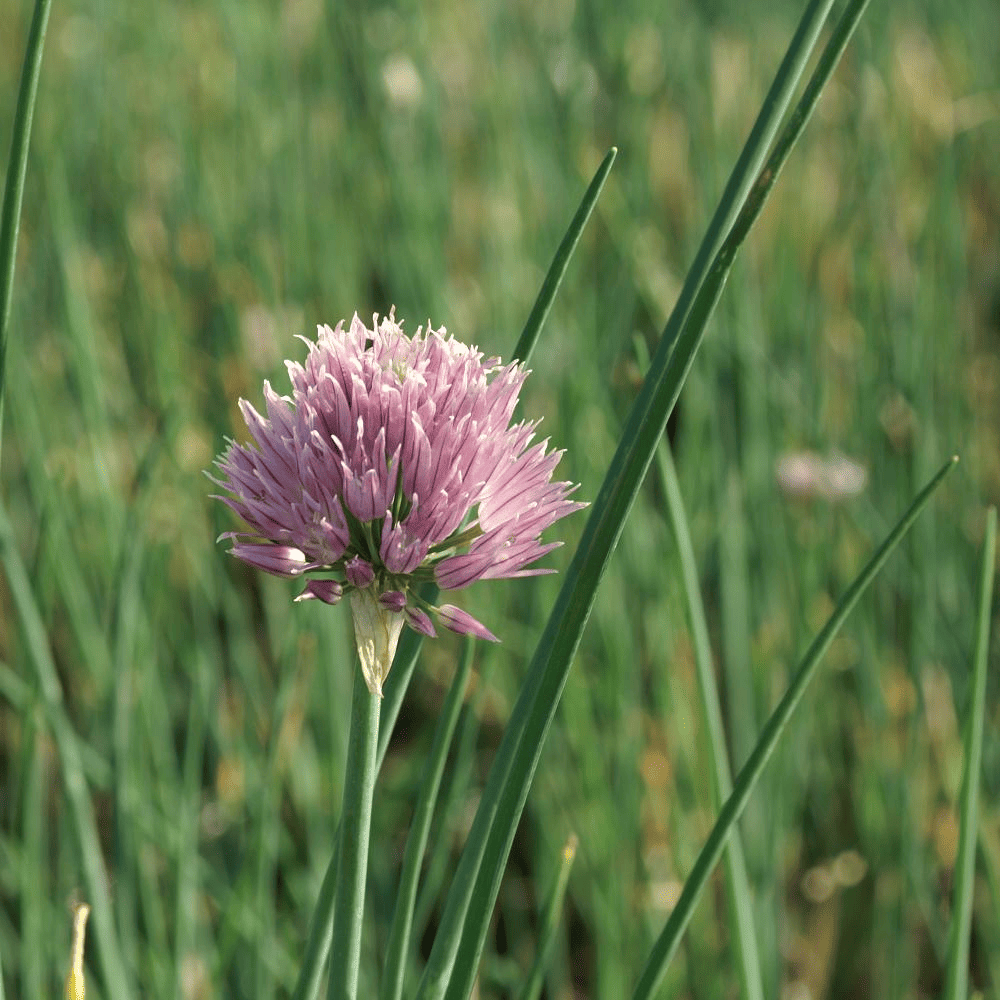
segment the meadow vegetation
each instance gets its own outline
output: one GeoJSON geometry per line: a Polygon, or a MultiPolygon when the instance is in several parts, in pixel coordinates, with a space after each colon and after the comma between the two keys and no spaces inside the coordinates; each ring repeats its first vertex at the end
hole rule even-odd
{"type": "MultiPolygon", "coordinates": [[[[7,368],[1,493],[64,693],[56,723],[26,662],[31,644],[6,581],[0,588],[0,953],[9,997],[56,996],[65,973],[81,862],[53,726],[74,729],[93,799],[125,961],[146,997],[289,996],[341,804],[354,653],[347,609],[290,603],[298,588],[230,560],[215,537],[235,527],[203,474],[230,435],[245,439],[237,398],[260,404],[263,378],[286,392],[285,357],[301,359],[317,324],[395,309],[411,332],[427,318],[489,354],[510,355],[555,249],[590,177],[612,144],[619,155],[533,356],[521,408],[566,453],[558,472],[594,499],[644,371],[636,337],[654,347],[700,237],[796,22],[798,4],[597,2],[374,4],[363,11],[330,2],[101,4],[56,0],[49,27],[25,190],[7,368]]],[[[743,763],[811,637],[911,498],[953,451],[962,460],[837,638],[741,822],[767,997],[919,999],[941,992],[958,836],[957,808],[985,507],[1000,498],[1000,86],[995,3],[872,4],[735,267],[669,428],[701,579],[733,767],[743,763]]],[[[690,632],[662,482],[648,477],[603,581],[519,827],[481,970],[480,997],[515,996],[533,957],[540,909],[571,834],[579,843],[545,997],[627,997],[714,819],[690,632]]],[[[585,520],[577,514],[550,533],[567,543],[547,560],[561,575],[474,587],[459,600],[503,641],[478,644],[415,913],[425,951],[505,721],[585,520]]],[[[413,799],[462,642],[451,635],[425,644],[376,788],[362,976],[374,996],[413,799]]],[[[1000,712],[995,675],[988,684],[970,983],[989,996],[1000,984],[1000,712]]],[[[736,996],[721,876],[697,911],[662,995],[709,1000],[736,996]]],[[[0,35],[0,137],[6,150],[31,6],[8,2],[0,35]]]]}

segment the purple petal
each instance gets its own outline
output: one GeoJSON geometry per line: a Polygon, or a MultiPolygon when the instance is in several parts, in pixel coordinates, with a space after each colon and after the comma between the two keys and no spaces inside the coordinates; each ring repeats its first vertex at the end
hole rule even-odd
{"type": "Polygon", "coordinates": [[[314,579],[309,581],[301,594],[294,598],[295,602],[317,599],[334,606],[340,601],[343,594],[343,586],[338,581],[327,579],[314,579]]]}
{"type": "Polygon", "coordinates": [[[381,606],[387,610],[395,612],[400,612],[406,607],[406,595],[400,591],[387,591],[380,595],[378,599],[381,606]]]}
{"type": "Polygon", "coordinates": [[[294,577],[300,575],[308,566],[309,562],[304,552],[299,548],[269,543],[258,544],[254,543],[235,543],[230,550],[230,554],[259,569],[278,576],[294,577]]]}
{"type": "Polygon", "coordinates": [[[363,589],[369,586],[374,580],[374,571],[372,565],[361,557],[355,556],[346,563],[345,570],[348,581],[351,585],[359,589],[363,589]]]}
{"type": "Polygon", "coordinates": [[[446,604],[436,608],[439,620],[446,628],[459,634],[466,634],[498,643],[498,638],[494,635],[481,623],[463,610],[452,605],[446,604]]]}
{"type": "MultiPolygon", "coordinates": [[[[218,496],[249,527],[236,533],[233,554],[254,566],[281,576],[298,576],[307,569],[340,564],[349,550],[348,511],[365,523],[382,521],[381,550],[373,560],[351,559],[346,580],[354,587],[366,589],[383,569],[398,578],[401,593],[407,589],[406,577],[426,566],[430,548],[445,542],[463,526],[480,528],[483,535],[437,563],[436,576],[443,587],[456,588],[477,579],[529,575],[544,571],[527,568],[552,547],[539,536],[554,522],[578,509],[569,483],[551,481],[562,452],[548,449],[548,441],[533,444],[537,422],[510,423],[528,372],[520,363],[506,365],[428,325],[409,336],[392,313],[372,319],[371,329],[357,316],[334,327],[320,326],[303,362],[285,362],[292,393],[283,396],[265,382],[260,410],[243,400],[239,405],[249,433],[248,443],[229,442],[211,477],[225,496],[218,496]],[[407,516],[398,524],[388,514],[398,487],[407,501],[407,516]]],[[[413,614],[418,630],[430,620],[413,614]]],[[[461,618],[453,620],[460,630],[470,624],[461,618]]],[[[308,587],[307,596],[323,598],[308,587]]]]}
{"type": "Polygon", "coordinates": [[[418,608],[406,607],[406,615],[408,624],[416,631],[432,638],[436,638],[437,633],[430,618],[425,612],[418,608]]]}

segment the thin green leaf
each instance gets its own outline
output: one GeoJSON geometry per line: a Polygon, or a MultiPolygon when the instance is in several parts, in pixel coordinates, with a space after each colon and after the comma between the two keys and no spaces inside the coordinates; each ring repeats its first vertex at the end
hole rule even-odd
{"type": "Polygon", "coordinates": [[[2,425],[8,327],[11,309],[17,243],[31,129],[51,0],[36,0],[22,71],[14,120],[2,211],[0,215],[0,433],[2,425]]]}
{"type": "Polygon", "coordinates": [[[474,640],[466,637],[462,656],[437,724],[433,743],[420,783],[420,789],[409,831],[399,878],[399,886],[387,948],[380,993],[381,1000],[398,1000],[402,996],[407,952],[410,941],[417,887],[431,822],[438,796],[445,764],[463,702],[473,659],[474,640]]]}
{"type": "MultiPolygon", "coordinates": [[[[613,163],[617,151],[613,148],[605,158],[592,181],[555,255],[544,283],[513,354],[515,358],[527,363],[573,252],[613,163]]],[[[322,970],[330,945],[331,926],[317,921],[319,913],[330,915],[335,890],[337,854],[336,848],[321,888],[310,930],[303,964],[292,1000],[314,1000],[318,993],[322,970]]],[[[382,721],[377,754],[377,770],[381,768],[402,702],[411,680],[424,637],[410,629],[405,629],[393,665],[385,682],[382,709],[382,721]]],[[[428,603],[434,604],[438,591],[434,585],[427,585],[420,595],[428,603]]]]}
{"type": "Polygon", "coordinates": [[[5,509],[0,503],[0,552],[12,598],[22,624],[31,662],[35,670],[48,722],[55,738],[71,820],[77,836],[87,902],[91,905],[99,964],[104,978],[105,994],[118,1000],[126,1000],[132,994],[120,952],[108,890],[109,880],[101,852],[93,808],[83,767],[80,743],[63,707],[63,692],[49,646],[44,623],[39,612],[25,567],[15,544],[12,529],[5,509]]]}
{"type": "Polygon", "coordinates": [[[533,351],[541,329],[548,315],[570,261],[603,187],[617,154],[617,147],[612,147],[605,157],[594,176],[556,252],[518,342],[512,355],[512,359],[527,363],[533,351]]]}
{"type": "Polygon", "coordinates": [[[520,1000],[536,1000],[540,995],[551,952],[562,911],[570,874],[574,862],[579,839],[572,833],[562,851],[562,859],[556,879],[548,898],[540,921],[536,954],[533,965],[521,994],[520,1000]]]}
{"type": "Polygon", "coordinates": [[[694,911],[695,906],[720,855],[787,723],[839,628],[896,546],[912,525],[957,459],[948,460],[920,493],[872,558],[852,584],[808,650],[790,686],[763,729],[760,738],[749,759],[738,775],[734,789],[723,808],[686,882],[681,895],[653,949],[633,996],[633,1000],[645,1000],[654,996],[694,911]]]}
{"type": "Polygon", "coordinates": [[[305,952],[292,1000],[316,1000],[320,993],[323,971],[332,941],[333,916],[340,851],[340,824],[334,835],[334,850],[326,871],[311,921],[305,952]]]}
{"type": "MultiPolygon", "coordinates": [[[[603,160],[586,191],[554,256],[541,288],[511,357],[524,363],[528,362],[584,228],[591,215],[617,155],[617,148],[612,147],[603,160]]],[[[419,653],[423,637],[408,628],[400,642],[400,646],[385,684],[378,761],[380,767],[419,653]]],[[[437,588],[430,584],[421,595],[426,602],[433,604],[437,595],[437,588]]]]}
{"type": "MultiPolygon", "coordinates": [[[[695,558],[679,483],[667,438],[662,437],[657,452],[657,466],[666,501],[667,512],[677,544],[693,644],[698,688],[711,759],[710,785],[712,806],[717,812],[732,792],[732,780],[720,703],[695,558]]],[[[726,883],[730,912],[730,928],[743,997],[747,1000],[763,1000],[759,952],[754,926],[753,899],[748,880],[741,838],[737,828],[728,842],[725,853],[726,883]]],[[[637,337],[636,344],[641,369],[649,364],[644,341],[637,337]]]]}
{"type": "Polygon", "coordinates": [[[978,589],[976,636],[973,664],[972,691],[965,740],[965,757],[960,806],[960,831],[958,852],[954,875],[955,893],[949,938],[947,976],[944,1000],[965,1000],[968,994],[968,969],[974,887],[975,862],[978,824],[978,797],[985,718],[987,664],[996,551],[997,513],[994,507],[988,511],[981,572],[978,589]]]}
{"type": "Polygon", "coordinates": [[[538,759],[599,584],[704,333],[710,314],[720,294],[733,259],[716,260],[730,228],[736,221],[815,44],[832,0],[814,0],[805,13],[724,193],[666,327],[648,375],[634,405],[620,443],[594,506],[504,734],[449,895],[418,994],[419,1000],[467,997],[470,991],[505,864],[538,759]]]}

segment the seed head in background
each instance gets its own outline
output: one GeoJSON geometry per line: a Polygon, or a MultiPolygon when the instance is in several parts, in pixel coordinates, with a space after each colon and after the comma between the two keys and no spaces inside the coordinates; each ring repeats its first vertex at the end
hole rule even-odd
{"type": "Polygon", "coordinates": [[[432,327],[407,337],[392,312],[368,329],[356,314],[349,325],[320,326],[315,344],[301,337],[310,349],[304,365],[287,361],[293,395],[280,397],[265,380],[266,418],[244,399],[239,404],[254,444],[232,442],[216,461],[219,477],[209,477],[229,495],[219,496],[249,527],[222,535],[233,540],[231,553],[254,567],[279,576],[310,578],[297,600],[318,599],[332,605],[349,595],[363,672],[370,691],[380,693],[404,623],[427,636],[436,635],[432,617],[449,630],[497,641],[488,628],[454,605],[426,605],[416,592],[419,584],[433,580],[442,591],[456,590],[482,579],[539,575],[553,570],[528,567],[560,543],[541,543],[541,531],[584,505],[569,499],[576,486],[550,480],[562,453],[532,442],[538,421],[509,424],[528,370],[516,363],[504,365],[432,327]]]}

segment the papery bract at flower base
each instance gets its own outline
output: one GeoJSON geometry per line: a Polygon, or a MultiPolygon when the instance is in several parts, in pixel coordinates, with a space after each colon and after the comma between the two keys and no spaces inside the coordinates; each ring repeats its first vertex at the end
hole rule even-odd
{"type": "Polygon", "coordinates": [[[381,696],[382,684],[391,666],[405,619],[403,612],[394,612],[383,607],[371,588],[351,590],[350,597],[357,647],[364,677],[370,691],[381,696]]]}
{"type": "MultiPolygon", "coordinates": [[[[220,477],[209,477],[228,494],[220,497],[249,527],[226,535],[234,540],[232,554],[267,572],[290,577],[311,575],[301,599],[315,598],[331,603],[350,595],[360,647],[372,623],[387,615],[389,641],[378,649],[394,651],[402,621],[427,636],[436,634],[429,613],[451,630],[496,639],[483,624],[451,605],[423,606],[415,591],[420,582],[433,581],[446,592],[482,579],[536,575],[550,570],[529,567],[559,543],[541,543],[541,531],[583,505],[570,499],[572,483],[550,481],[561,452],[546,452],[546,442],[532,444],[537,422],[509,423],[528,371],[516,363],[504,365],[432,327],[408,337],[391,313],[368,328],[355,314],[350,326],[320,327],[304,364],[286,362],[292,385],[292,396],[280,396],[264,382],[265,417],[244,400],[239,401],[253,444],[232,443],[216,463],[220,477]]],[[[380,687],[389,664],[366,667],[366,679],[373,691],[380,687]]]]}

